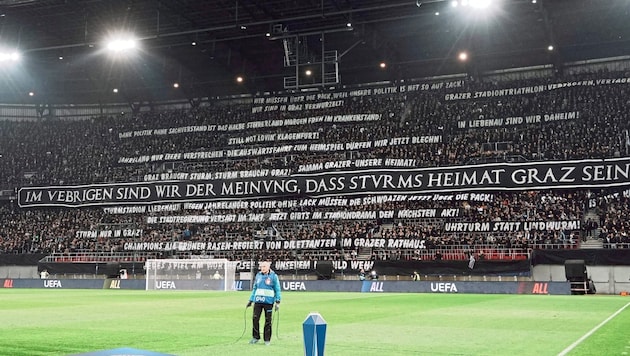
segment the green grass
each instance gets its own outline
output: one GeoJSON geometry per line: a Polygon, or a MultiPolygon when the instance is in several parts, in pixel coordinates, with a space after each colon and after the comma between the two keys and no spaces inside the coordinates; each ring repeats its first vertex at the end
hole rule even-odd
{"type": "MultiPolygon", "coordinates": [[[[249,355],[259,353],[275,355],[303,355],[302,324],[309,312],[319,312],[328,322],[325,355],[557,355],[630,302],[630,298],[615,296],[564,296],[379,293],[284,292],[281,309],[274,321],[272,346],[247,344],[251,336],[251,309],[244,309],[249,295],[245,292],[195,292],[173,291],[1,289],[0,290],[0,355],[65,355],[125,347],[179,355],[249,355]]],[[[579,344],[568,355],[621,355],[630,352],[630,306],[579,344]]]]}

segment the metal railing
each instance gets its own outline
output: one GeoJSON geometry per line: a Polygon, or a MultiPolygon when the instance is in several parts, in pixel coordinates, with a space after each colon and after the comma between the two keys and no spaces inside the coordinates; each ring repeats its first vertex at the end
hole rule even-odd
{"type": "Polygon", "coordinates": [[[610,243],[606,242],[604,243],[603,244],[603,248],[606,249],[630,249],[630,243],[610,243]]]}
{"type": "MultiPolygon", "coordinates": [[[[532,249],[579,249],[579,243],[566,243],[535,243],[524,246],[506,247],[502,245],[493,244],[433,246],[423,249],[399,249],[371,248],[372,259],[381,260],[467,260],[472,253],[477,259],[494,260],[521,260],[530,258],[532,249]]],[[[120,262],[144,262],[150,258],[158,258],[158,252],[130,252],[91,252],[53,253],[43,258],[40,262],[69,263],[97,263],[120,262]]],[[[337,249],[329,250],[306,250],[309,259],[329,257],[334,256],[338,258],[342,251],[337,249]]],[[[239,257],[234,255],[234,251],[207,251],[216,258],[239,257]]],[[[605,246],[605,248],[630,248],[630,244],[624,243],[618,243],[613,246],[605,246]]],[[[187,258],[190,252],[179,254],[174,251],[173,257],[187,258]]],[[[343,255],[350,255],[347,248],[343,255]]]]}
{"type": "Polygon", "coordinates": [[[53,253],[43,258],[40,262],[59,263],[98,263],[121,262],[143,262],[150,258],[155,258],[158,256],[154,253],[148,252],[116,252],[112,253],[108,252],[76,252],[72,253],[53,253]]]}

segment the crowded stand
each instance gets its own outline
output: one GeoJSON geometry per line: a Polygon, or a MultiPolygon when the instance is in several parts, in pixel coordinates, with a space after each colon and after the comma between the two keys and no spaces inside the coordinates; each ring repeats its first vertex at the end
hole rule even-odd
{"type": "Polygon", "coordinates": [[[306,93],[284,93],[255,97],[249,100],[215,99],[187,109],[159,110],[83,120],[0,121],[0,190],[17,192],[19,199],[0,201],[0,253],[38,253],[72,256],[88,253],[133,254],[133,258],[209,256],[241,261],[264,257],[274,260],[462,260],[472,254],[481,259],[504,260],[526,259],[537,248],[574,249],[588,239],[600,239],[606,248],[630,248],[628,187],[616,182],[627,174],[630,120],[625,117],[630,108],[625,72],[593,72],[553,77],[512,80],[452,80],[444,82],[416,82],[306,93]],[[185,182],[187,200],[174,184],[162,199],[148,204],[132,187],[148,188],[167,182],[185,182]],[[63,186],[82,186],[56,203],[38,204],[38,191],[22,194],[19,188],[40,188],[46,198],[65,193],[63,186]],[[580,171],[593,182],[616,178],[608,184],[578,185],[568,179],[573,171],[580,171]],[[499,184],[498,175],[508,168],[519,187],[499,184]],[[107,195],[109,187],[130,199],[123,201],[107,195]],[[373,184],[375,188],[351,191],[349,182],[357,186],[373,184]],[[303,184],[312,193],[293,190],[294,183],[303,184]],[[605,168],[584,163],[599,159],[605,168]],[[222,183],[222,190],[208,185],[208,181],[222,183]],[[259,194],[257,189],[267,184],[274,186],[259,194]],[[86,192],[101,195],[93,199],[86,198],[86,192]],[[429,185],[442,185],[442,189],[429,189],[429,185]],[[419,172],[407,180],[407,172],[419,172]],[[368,179],[361,171],[376,175],[368,179]]]}

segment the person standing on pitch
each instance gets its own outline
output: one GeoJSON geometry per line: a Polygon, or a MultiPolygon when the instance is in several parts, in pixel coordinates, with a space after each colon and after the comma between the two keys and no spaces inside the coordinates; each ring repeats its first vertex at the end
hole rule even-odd
{"type": "Polygon", "coordinates": [[[260,272],[257,273],[254,281],[253,288],[247,307],[250,307],[254,302],[253,317],[253,323],[252,338],[249,344],[256,344],[260,339],[259,322],[263,309],[265,313],[264,336],[264,341],[266,345],[270,345],[272,330],[272,312],[275,304],[275,311],[279,311],[279,306],[281,299],[281,289],[279,279],[276,273],[270,267],[271,263],[266,261],[260,263],[260,272]]]}

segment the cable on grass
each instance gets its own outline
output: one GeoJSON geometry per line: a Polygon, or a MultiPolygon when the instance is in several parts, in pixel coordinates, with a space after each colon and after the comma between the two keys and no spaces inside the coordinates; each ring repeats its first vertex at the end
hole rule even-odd
{"type": "Polygon", "coordinates": [[[247,311],[248,307],[246,307],[243,314],[244,325],[242,334],[233,342],[231,343],[234,344],[235,344],[242,339],[246,332],[247,328],[247,311]]]}

